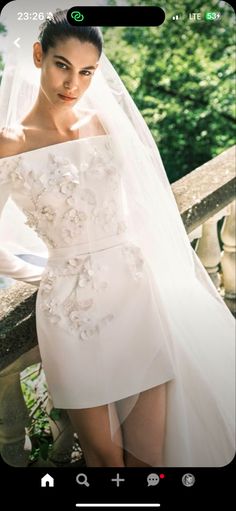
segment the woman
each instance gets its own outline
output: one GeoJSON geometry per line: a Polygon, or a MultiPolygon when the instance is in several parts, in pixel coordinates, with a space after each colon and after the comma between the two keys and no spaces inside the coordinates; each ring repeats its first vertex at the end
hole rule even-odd
{"type": "MultiPolygon", "coordinates": [[[[40,70],[40,85],[32,107],[14,128],[10,120],[1,132],[1,185],[7,199],[8,192],[26,216],[28,226],[35,230],[48,249],[47,265],[42,274],[36,305],[37,332],[44,370],[55,408],[66,408],[77,434],[88,466],[220,466],[230,462],[234,454],[233,353],[234,321],[190,246],[156,147],[148,129],[114,70],[102,53],[102,35],[97,27],[71,27],[67,21],[65,10],[43,24],[39,39],[33,46],[34,67],[40,70]],[[222,334],[226,337],[226,347],[222,343],[222,334]]],[[[37,278],[31,265],[23,263],[16,267],[16,258],[4,252],[0,272],[30,282],[37,278]]],[[[22,78],[23,90],[28,91],[22,78]]]]}

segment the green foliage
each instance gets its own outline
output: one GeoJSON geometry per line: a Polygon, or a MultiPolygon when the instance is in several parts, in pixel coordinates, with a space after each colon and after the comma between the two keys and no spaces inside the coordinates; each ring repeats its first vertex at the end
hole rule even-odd
{"type": "MultiPolygon", "coordinates": [[[[1,22],[0,24],[0,37],[5,36],[7,32],[5,27],[1,22]]],[[[1,80],[1,76],[3,69],[3,62],[1,54],[0,55],[0,78],[1,80]]]]}
{"type": "MultiPolygon", "coordinates": [[[[61,417],[61,410],[56,408],[52,408],[49,414],[47,409],[48,397],[48,391],[45,376],[41,364],[37,364],[26,369],[21,375],[21,387],[24,398],[29,414],[29,423],[26,429],[27,449],[30,450],[29,462],[29,466],[37,462],[41,466],[43,462],[51,462],[51,457],[53,454],[53,438],[50,425],[52,420],[56,425],[61,417]]],[[[81,448],[75,438],[72,450],[60,463],[69,465],[76,462],[81,462],[83,455],[81,448]]]]}
{"type": "MultiPolygon", "coordinates": [[[[145,119],[159,147],[162,158],[171,182],[175,181],[198,166],[204,163],[234,144],[235,130],[234,51],[234,29],[235,17],[233,9],[228,3],[213,1],[209,2],[186,0],[184,2],[178,1],[173,4],[167,1],[161,4],[166,14],[166,21],[161,27],[104,28],[104,49],[121,77],[145,119]],[[211,10],[221,12],[221,20],[217,22],[192,22],[187,19],[187,13],[192,12],[204,13],[211,10]],[[186,17],[174,23],[171,18],[176,12],[186,17]]],[[[128,0],[130,5],[161,5],[155,1],[128,0]]]]}
{"type": "Polygon", "coordinates": [[[60,419],[61,415],[61,410],[59,409],[53,408],[50,412],[50,414],[49,415],[52,420],[56,421],[60,419]]]}
{"type": "Polygon", "coordinates": [[[7,32],[6,28],[0,21],[0,35],[3,35],[1,34],[5,35],[7,32]]]}
{"type": "MultiPolygon", "coordinates": [[[[31,445],[30,461],[33,462],[41,458],[47,460],[49,451],[52,445],[52,441],[53,441],[50,428],[48,415],[46,411],[47,393],[47,389],[41,365],[39,364],[28,368],[22,375],[21,380],[21,386],[26,405],[29,411],[30,423],[27,429],[27,435],[31,445]]],[[[51,412],[53,416],[53,409],[51,412]]]]}

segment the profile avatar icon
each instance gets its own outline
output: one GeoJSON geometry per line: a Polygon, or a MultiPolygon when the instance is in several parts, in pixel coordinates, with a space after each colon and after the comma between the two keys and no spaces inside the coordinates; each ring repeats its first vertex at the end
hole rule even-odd
{"type": "Polygon", "coordinates": [[[193,486],[195,482],[195,478],[193,474],[189,473],[185,474],[184,475],[182,478],[182,481],[183,485],[189,487],[193,486]]]}

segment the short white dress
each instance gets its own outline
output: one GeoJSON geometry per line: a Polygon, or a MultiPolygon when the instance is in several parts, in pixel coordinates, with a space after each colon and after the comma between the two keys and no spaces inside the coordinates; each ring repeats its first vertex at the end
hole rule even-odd
{"type": "MultiPolygon", "coordinates": [[[[36,302],[36,322],[39,346],[48,387],[55,407],[67,409],[89,408],[109,404],[111,432],[115,432],[117,426],[113,413],[116,404],[120,425],[133,409],[141,392],[166,382],[168,385],[165,466],[219,466],[228,463],[234,455],[234,444],[232,427],[224,413],[224,404],[220,410],[214,396],[197,373],[198,365],[189,352],[184,352],[181,345],[176,347],[168,329],[164,311],[153,283],[151,272],[139,248],[128,235],[122,185],[122,171],[114,162],[111,135],[105,134],[52,145],[0,160],[0,167],[2,184],[8,182],[13,200],[27,217],[27,225],[35,230],[48,248],[48,259],[42,275],[36,302]]],[[[146,459],[145,452],[137,452],[132,446],[131,451],[146,462],[155,465],[155,460],[146,459]]],[[[207,317],[211,329],[211,309],[207,317]]],[[[226,395],[229,387],[226,375],[225,388],[226,395]]],[[[191,332],[191,322],[187,320],[186,325],[191,332]]],[[[224,319],[229,328],[229,315],[224,319]]]]}

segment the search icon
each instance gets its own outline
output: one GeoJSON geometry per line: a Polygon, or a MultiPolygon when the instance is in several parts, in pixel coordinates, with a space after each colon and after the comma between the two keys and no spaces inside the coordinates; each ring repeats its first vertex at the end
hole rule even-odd
{"type": "Polygon", "coordinates": [[[83,473],[81,473],[76,476],[76,482],[81,485],[85,485],[85,486],[89,487],[90,485],[87,479],[87,475],[83,473]]]}

